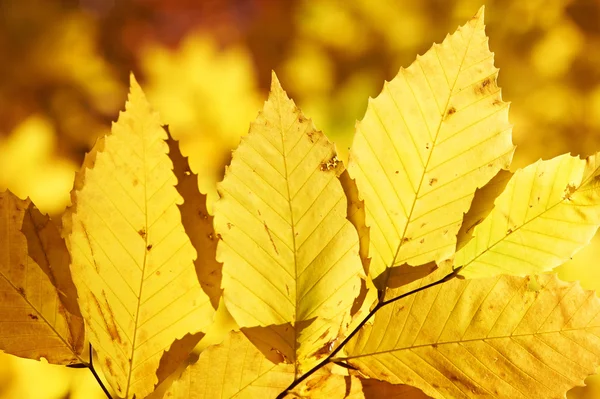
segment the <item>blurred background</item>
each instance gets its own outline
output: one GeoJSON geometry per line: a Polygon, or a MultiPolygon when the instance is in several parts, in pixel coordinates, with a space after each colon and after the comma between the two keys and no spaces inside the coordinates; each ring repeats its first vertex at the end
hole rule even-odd
{"type": "MultiPolygon", "coordinates": [[[[200,179],[201,190],[214,199],[214,183],[220,179],[231,153],[267,97],[271,70],[275,70],[283,86],[309,118],[336,144],[344,160],[352,139],[354,123],[364,115],[368,97],[378,95],[385,80],[393,79],[400,66],[408,66],[415,58],[466,21],[485,3],[487,31],[500,73],[499,81],[505,100],[512,102],[510,118],[514,126],[515,168],[567,152],[586,156],[600,149],[600,0],[189,0],[0,0],[0,190],[9,189],[21,197],[30,196],[41,210],[57,216],[68,204],[74,173],[98,136],[105,134],[125,103],[130,71],[134,73],[164,122],[169,124],[200,179]]],[[[0,398],[103,398],[88,370],[71,370],[0,354],[0,398]]],[[[600,289],[600,240],[597,236],[591,245],[558,270],[562,279],[579,280],[584,288],[600,289]]],[[[568,398],[600,398],[600,377],[590,377],[587,387],[572,390],[568,398]]]]}

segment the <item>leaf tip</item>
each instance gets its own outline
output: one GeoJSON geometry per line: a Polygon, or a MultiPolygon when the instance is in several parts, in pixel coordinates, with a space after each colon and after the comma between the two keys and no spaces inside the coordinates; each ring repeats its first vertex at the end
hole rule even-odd
{"type": "Polygon", "coordinates": [[[283,90],[279,80],[274,70],[272,70],[271,73],[271,84],[270,91],[273,92],[277,90],[278,91],[279,91],[283,90]]]}
{"type": "Polygon", "coordinates": [[[484,21],[485,7],[485,5],[482,5],[474,16],[473,19],[473,20],[480,21],[484,21]]]}

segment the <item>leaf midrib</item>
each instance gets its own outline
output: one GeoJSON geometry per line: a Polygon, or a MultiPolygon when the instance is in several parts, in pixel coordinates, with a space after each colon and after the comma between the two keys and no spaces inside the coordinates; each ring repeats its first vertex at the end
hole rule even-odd
{"type": "MultiPolygon", "coordinates": [[[[443,116],[447,111],[451,99],[463,66],[473,38],[476,32],[473,28],[469,41],[465,47],[465,50],[453,83],[449,90],[449,94],[438,124],[428,157],[424,165],[419,183],[415,192],[410,211],[407,216],[406,222],[396,251],[391,263],[385,271],[386,274],[383,285],[387,287],[390,275],[389,270],[396,265],[398,256],[403,245],[403,240],[406,236],[416,204],[420,198],[418,197],[434,151],[436,147],[438,137],[444,120],[443,116]]],[[[418,102],[407,78],[406,82],[418,104],[418,102]]],[[[447,74],[441,61],[440,65],[447,81],[447,74]]],[[[427,126],[426,120],[421,107],[419,104],[419,110],[427,126]]],[[[399,110],[397,102],[390,92],[390,97],[399,110]]],[[[418,59],[414,63],[421,63],[418,59]]],[[[427,77],[423,70],[423,74],[427,80],[427,77]]],[[[435,92],[432,90],[435,97],[435,92]]]]}

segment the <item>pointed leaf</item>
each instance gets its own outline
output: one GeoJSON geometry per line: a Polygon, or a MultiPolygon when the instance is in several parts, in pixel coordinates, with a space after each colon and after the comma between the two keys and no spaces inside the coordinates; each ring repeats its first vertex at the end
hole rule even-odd
{"type": "Polygon", "coordinates": [[[291,325],[294,330],[283,338],[284,347],[276,348],[287,360],[305,369],[325,353],[348,321],[350,309],[360,290],[362,269],[357,232],[346,218],[347,201],[337,175],[343,167],[336,156],[334,147],[321,132],[316,130],[310,120],[306,119],[282,89],[274,74],[271,91],[263,110],[234,154],[223,181],[218,188],[221,197],[215,206],[215,229],[222,239],[218,244],[217,257],[223,264],[223,283],[225,304],[240,327],[269,326],[278,329],[291,325]]]}
{"type": "MultiPolygon", "coordinates": [[[[500,90],[496,83],[498,71],[493,64],[493,55],[489,50],[484,28],[483,7],[474,18],[416,60],[410,67],[401,70],[393,80],[385,84],[382,93],[375,99],[370,101],[364,118],[357,125],[348,168],[350,175],[354,178],[365,204],[366,222],[371,232],[369,256],[371,257],[370,274],[375,281],[387,268],[405,263],[416,266],[432,261],[441,261],[452,255],[463,215],[468,209],[476,188],[484,186],[500,169],[509,167],[514,148],[511,141],[511,126],[508,121],[508,104],[502,101],[500,90]]],[[[377,284],[380,289],[385,286],[385,279],[377,284]]]]}
{"type": "MultiPolygon", "coordinates": [[[[57,281],[55,275],[68,275],[68,263],[54,262],[58,258],[69,257],[65,247],[56,246],[54,254],[47,253],[45,246],[28,247],[27,238],[21,231],[25,220],[30,219],[32,210],[30,200],[21,200],[9,191],[0,192],[0,233],[0,350],[18,356],[38,360],[43,357],[51,363],[65,365],[77,363],[85,363],[85,356],[81,355],[84,349],[84,323],[80,315],[71,313],[61,299],[67,297],[52,283],[57,281]],[[45,260],[44,269],[33,259],[45,260]]],[[[30,237],[32,243],[37,239],[45,242],[52,240],[47,231],[40,230],[38,236],[35,228],[29,228],[27,233],[36,237],[30,237]]],[[[37,220],[48,219],[40,214],[35,216],[37,220]]]]}
{"type": "Polygon", "coordinates": [[[600,224],[600,189],[598,182],[600,153],[585,160],[566,154],[547,161],[539,161],[515,173],[502,193],[494,202],[494,208],[484,221],[473,229],[474,238],[455,255],[455,266],[465,266],[460,274],[468,278],[487,277],[503,273],[522,276],[550,270],[566,261],[590,241],[600,224]]]}
{"type": "Polygon", "coordinates": [[[214,312],[209,299],[200,287],[194,266],[195,251],[185,232],[178,206],[183,200],[174,187],[177,182],[168,156],[167,135],[160,125],[158,114],[152,111],[140,87],[132,76],[130,97],[124,112],[113,126],[112,134],[100,139],[85,160],[82,170],[77,176],[72,197],[73,206],[65,214],[63,226],[72,257],[72,271],[83,315],[90,332],[90,339],[99,356],[99,364],[107,379],[121,397],[143,397],[151,392],[157,380],[156,373],[162,353],[169,348],[173,341],[187,334],[205,330],[211,322],[214,312]]]}
{"type": "Polygon", "coordinates": [[[591,291],[585,291],[576,283],[565,283],[550,275],[540,275],[535,285],[530,277],[499,276],[487,279],[469,280],[456,279],[402,299],[379,310],[372,326],[367,326],[346,346],[347,360],[368,376],[383,379],[395,384],[403,383],[415,386],[434,398],[464,398],[487,397],[514,398],[563,398],[567,390],[583,384],[585,377],[594,373],[600,358],[600,301],[591,291]]]}

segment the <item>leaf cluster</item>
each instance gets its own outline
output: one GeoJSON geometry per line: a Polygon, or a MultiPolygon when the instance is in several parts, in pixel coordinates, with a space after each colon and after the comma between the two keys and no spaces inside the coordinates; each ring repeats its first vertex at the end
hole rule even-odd
{"type": "Polygon", "coordinates": [[[58,221],[41,214],[32,203],[5,192],[0,194],[0,348],[13,355],[91,369],[108,396],[132,398],[163,395],[175,398],[343,397],[348,398],[401,397],[419,398],[514,397],[559,398],[595,371],[600,353],[600,304],[594,293],[545,273],[564,262],[590,241],[600,224],[599,154],[585,159],[564,155],[510,173],[513,150],[507,103],[503,102],[484,30],[482,11],[398,74],[369,105],[363,120],[358,121],[347,169],[337,155],[334,145],[300,112],[273,74],[270,97],[236,150],[219,188],[214,212],[209,212],[189,163],[132,76],[129,99],[111,133],[98,141],[75,178],[71,205],[58,221]],[[195,357],[192,350],[213,328],[220,312],[229,312],[239,327],[195,357]]]}

